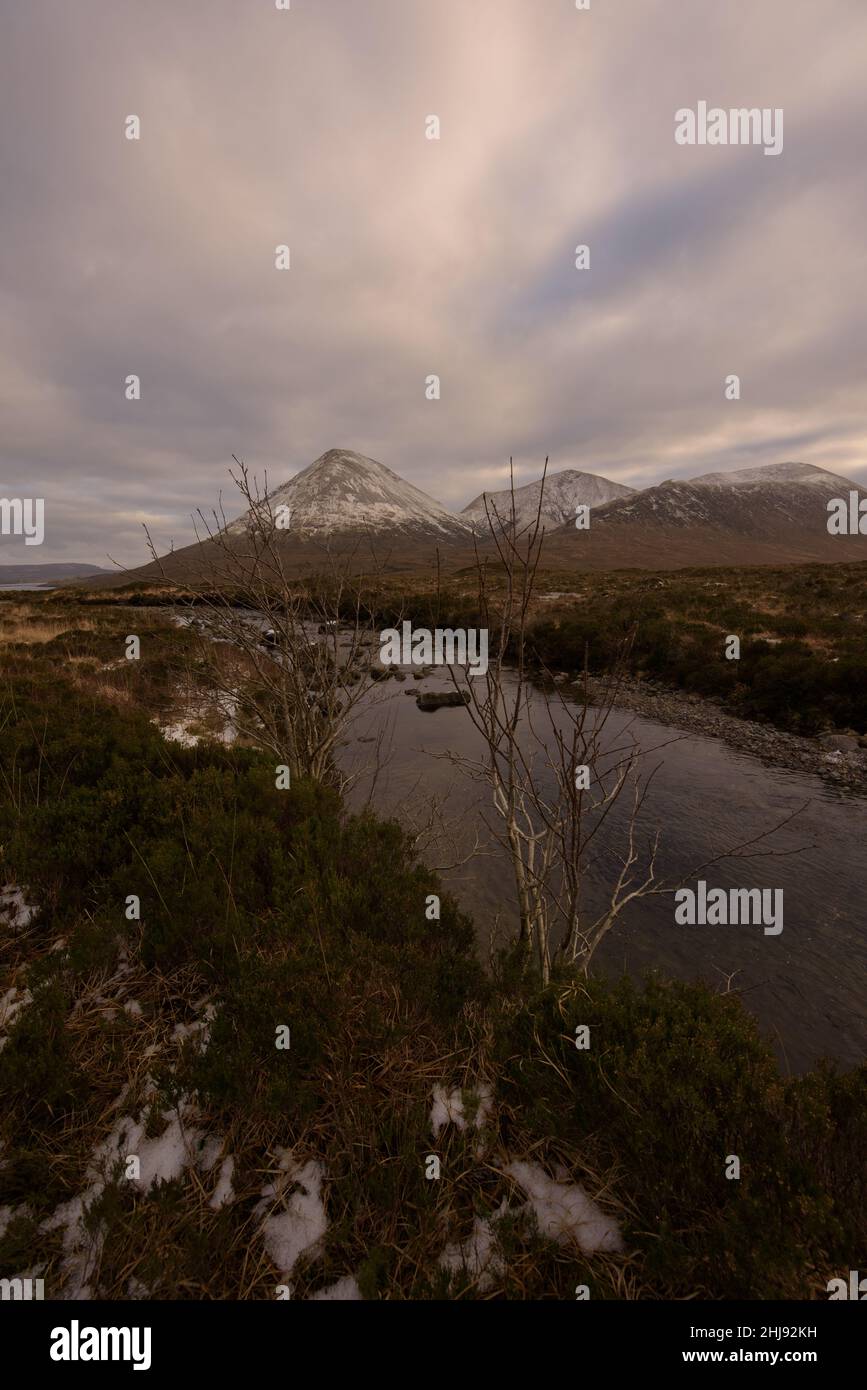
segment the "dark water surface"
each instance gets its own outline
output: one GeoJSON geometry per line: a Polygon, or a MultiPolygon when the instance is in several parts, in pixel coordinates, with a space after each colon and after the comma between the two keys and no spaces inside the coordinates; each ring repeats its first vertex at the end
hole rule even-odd
{"type": "MultiPolygon", "coordinates": [[[[643,751],[644,770],[657,769],[641,823],[645,841],[660,828],[659,874],[672,883],[718,854],[771,828],[802,806],[801,814],[759,849],[776,849],[778,856],[731,860],[701,872],[710,887],[780,888],[784,895],[784,928],[778,936],[765,935],[761,925],[685,926],[675,924],[673,894],[642,899],[628,908],[594,957],[594,968],[640,974],[651,968],[684,979],[702,978],[724,990],[728,976],[775,1046],[784,1066],[798,1072],[826,1055],[845,1065],[858,1064],[867,1055],[867,916],[864,909],[862,861],[867,845],[867,802],[803,773],[777,770],[714,739],[693,735],[617,710],[609,717],[604,738],[619,743],[634,735],[643,751]]],[[[363,769],[376,745],[365,741],[388,729],[391,755],[372,792],[372,805],[380,813],[423,824],[435,799],[443,797],[445,814],[454,821],[451,832],[434,834],[423,855],[431,865],[454,863],[470,849],[484,808],[491,806],[490,792],[458,771],[444,754],[479,755],[482,744],[464,708],[421,712],[406,691],[453,688],[448,674],[439,670],[423,681],[388,682],[376,688],[376,706],[364,710],[341,751],[343,769],[363,769]]],[[[487,956],[489,941],[507,939],[515,920],[509,866],[500,850],[443,872],[444,881],[476,922],[481,950],[487,956]]],[[[603,903],[625,827],[625,797],[621,812],[602,832],[588,865],[587,918],[603,903]]],[[[360,805],[371,792],[371,773],[363,771],[349,795],[350,805],[360,805]]]]}
{"type": "Polygon", "coordinates": [[[0,591],[31,591],[50,592],[55,586],[50,583],[19,582],[21,583],[14,583],[0,584],[0,591]]]}

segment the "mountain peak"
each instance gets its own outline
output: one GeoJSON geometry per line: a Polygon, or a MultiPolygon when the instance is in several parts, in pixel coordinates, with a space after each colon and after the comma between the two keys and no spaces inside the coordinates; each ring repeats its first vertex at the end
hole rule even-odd
{"type": "MultiPolygon", "coordinates": [[[[269,498],[272,508],[287,507],[290,516],[288,532],[296,536],[315,539],[337,534],[367,534],[384,531],[443,539],[466,539],[470,534],[470,527],[436,501],[378,461],[349,449],[331,448],[285,483],[270,492],[269,498]]],[[[251,520],[248,512],[228,529],[234,533],[245,529],[251,520]]]]}
{"type": "MultiPolygon", "coordinates": [[[[566,469],[556,473],[550,473],[545,477],[541,513],[542,523],[550,528],[574,519],[576,507],[580,505],[597,506],[633,494],[633,489],[593,474],[574,469],[566,469]]],[[[462,514],[472,521],[486,525],[485,502],[504,519],[511,513],[511,491],[507,489],[482,493],[464,508],[462,514]]],[[[534,523],[538,512],[543,480],[539,479],[515,489],[516,522],[520,526],[534,523]]]]}
{"type": "Polygon", "coordinates": [[[701,475],[690,481],[696,486],[709,486],[740,487],[768,484],[793,484],[822,487],[827,484],[847,485],[849,481],[818,466],[800,462],[788,461],[776,464],[770,464],[724,472],[715,472],[701,475]]]}

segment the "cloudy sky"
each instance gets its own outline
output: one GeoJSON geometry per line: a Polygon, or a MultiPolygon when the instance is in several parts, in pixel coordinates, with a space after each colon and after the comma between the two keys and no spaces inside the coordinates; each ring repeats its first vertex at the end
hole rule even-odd
{"type": "Polygon", "coordinates": [[[337,445],[372,455],[455,509],[503,479],[512,453],[522,482],[538,476],[546,453],[554,470],[578,466],[636,486],[703,472],[799,458],[863,480],[867,471],[867,5],[864,0],[597,0],[584,12],[570,0],[292,0],[289,12],[263,0],[0,0],[0,497],[45,497],[47,538],[41,548],[0,537],[0,562],[144,560],[143,520],[165,547],[192,539],[190,512],[216,504],[234,451],[275,484],[337,445]],[[785,148],[681,146],[674,141],[675,112],[704,100],[712,106],[783,108],[785,148]],[[141,377],[141,401],[125,400],[127,375],[141,377]],[[740,375],[741,400],[725,400],[725,378],[740,375]],[[277,245],[291,246],[291,270],[275,269],[277,245]],[[576,245],[590,245],[590,270],[575,269],[576,245]],[[441,400],[426,400],[425,378],[441,377],[441,400]],[[125,139],[125,119],[140,117],[141,140],[125,139]],[[441,139],[426,139],[427,116],[439,116],[441,139]]]}

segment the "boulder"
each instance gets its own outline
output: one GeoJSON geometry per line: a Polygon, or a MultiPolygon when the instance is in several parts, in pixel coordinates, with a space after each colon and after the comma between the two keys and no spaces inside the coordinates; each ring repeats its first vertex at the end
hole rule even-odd
{"type": "Polygon", "coordinates": [[[856,737],[843,734],[828,734],[820,737],[819,741],[821,746],[828,751],[847,753],[857,750],[859,745],[856,737]]]}
{"type": "Polygon", "coordinates": [[[419,709],[428,712],[441,708],[452,707],[458,707],[469,703],[470,696],[468,692],[453,692],[422,692],[417,695],[417,704],[419,709]]]}

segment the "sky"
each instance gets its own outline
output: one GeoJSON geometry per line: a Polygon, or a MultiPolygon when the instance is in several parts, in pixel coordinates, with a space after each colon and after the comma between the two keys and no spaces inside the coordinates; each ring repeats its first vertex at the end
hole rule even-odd
{"type": "Polygon", "coordinates": [[[575,467],[634,486],[796,458],[867,482],[867,3],[858,0],[596,0],[579,12],[573,0],[293,0],[287,11],[266,0],[0,0],[0,497],[45,499],[45,543],[0,535],[0,564],[66,561],[132,565],[147,560],[143,522],[163,550],[193,540],[192,512],[218,504],[238,513],[228,473],[233,452],[274,487],[335,446],[371,455],[455,510],[506,480],[512,455],[519,482],[575,467]],[[678,145],[675,112],[699,104],[783,110],[783,152],[769,157],[760,145],[678,145]],[[140,377],[141,400],[126,399],[127,376],[140,377]],[[577,245],[589,245],[589,269],[575,268],[577,245]],[[290,269],[276,269],[276,247],[289,246],[290,269]],[[740,400],[726,399],[726,379],[740,377],[740,400]],[[140,139],[126,139],[128,116],[140,118],[140,139]],[[440,399],[428,399],[427,378],[440,377],[440,399]]]}

